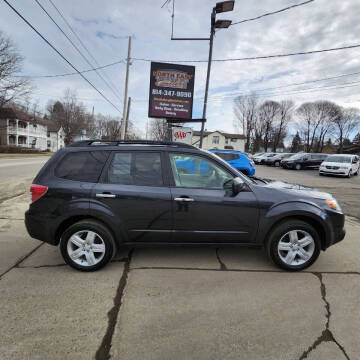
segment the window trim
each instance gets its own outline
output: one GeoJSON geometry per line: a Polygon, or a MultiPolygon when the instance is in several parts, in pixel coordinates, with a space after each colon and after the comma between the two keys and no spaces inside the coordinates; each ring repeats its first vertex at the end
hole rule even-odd
{"type": "MultiPolygon", "coordinates": [[[[102,173],[98,180],[98,183],[110,185],[121,186],[126,186],[147,187],[170,187],[167,183],[165,174],[166,168],[164,165],[164,151],[158,151],[154,150],[148,151],[142,149],[138,149],[134,150],[125,149],[123,150],[114,150],[110,151],[110,156],[109,156],[105,165],[103,168],[102,173]],[[108,179],[108,170],[112,163],[114,157],[116,153],[156,153],[160,155],[161,169],[163,184],[161,185],[143,185],[129,184],[131,185],[110,183],[108,179]]],[[[133,165],[133,159],[132,157],[131,168],[133,165]]]]}
{"type": "Polygon", "coordinates": [[[173,174],[170,157],[171,154],[179,155],[192,156],[203,158],[205,160],[214,162],[218,167],[230,174],[233,178],[237,177],[238,176],[228,169],[221,163],[214,159],[203,154],[188,152],[190,153],[184,152],[178,152],[170,151],[166,153],[167,159],[167,174],[169,178],[170,182],[169,186],[172,188],[181,189],[199,189],[213,191],[227,191],[224,189],[212,189],[201,187],[180,187],[176,186],[175,180],[173,174]]]}

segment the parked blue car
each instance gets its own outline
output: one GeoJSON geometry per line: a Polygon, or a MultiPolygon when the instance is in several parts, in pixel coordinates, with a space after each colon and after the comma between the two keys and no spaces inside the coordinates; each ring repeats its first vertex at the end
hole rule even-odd
{"type": "Polygon", "coordinates": [[[254,162],[250,159],[243,153],[239,151],[233,150],[223,150],[211,149],[209,151],[214,153],[221,158],[227,162],[236,169],[247,175],[252,176],[256,175],[255,174],[255,166],[254,162]]]}

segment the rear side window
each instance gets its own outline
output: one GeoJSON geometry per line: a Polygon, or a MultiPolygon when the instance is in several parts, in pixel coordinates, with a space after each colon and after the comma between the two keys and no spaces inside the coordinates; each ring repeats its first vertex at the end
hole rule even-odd
{"type": "Polygon", "coordinates": [[[97,182],[100,176],[103,167],[110,152],[106,151],[83,151],[81,152],[77,152],[69,153],[64,157],[55,170],[55,175],[58,177],[70,180],[86,182],[97,182]]]}
{"type": "Polygon", "coordinates": [[[108,183],[126,185],[149,186],[162,186],[163,182],[160,153],[150,152],[116,152],[108,169],[107,177],[108,183]]]}

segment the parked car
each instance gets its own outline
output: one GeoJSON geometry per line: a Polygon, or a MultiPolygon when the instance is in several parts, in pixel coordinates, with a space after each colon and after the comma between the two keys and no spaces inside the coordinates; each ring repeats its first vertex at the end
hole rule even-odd
{"type": "Polygon", "coordinates": [[[311,265],[323,250],[343,239],[345,235],[344,216],[336,200],[329,194],[297,185],[246,176],[212,153],[181,143],[140,141],[115,141],[87,140],[77,142],[55,153],[36,176],[31,187],[32,202],[25,215],[26,228],[31,237],[59,247],[65,262],[77,270],[92,271],[101,268],[113,258],[118,248],[126,246],[135,247],[154,245],[176,246],[180,245],[201,246],[265,246],[270,257],[279,267],[292,271],[301,270],[311,265]],[[181,162],[190,160],[196,162],[195,173],[180,172],[181,162]],[[201,162],[206,163],[206,174],[201,168],[201,162]]]}
{"type": "Polygon", "coordinates": [[[247,175],[254,176],[255,174],[255,165],[253,161],[248,158],[245,154],[246,153],[241,153],[240,151],[230,150],[223,150],[211,149],[213,150],[208,150],[218,156],[229,163],[232,166],[236,169],[247,175]]]}
{"type": "Polygon", "coordinates": [[[310,168],[314,169],[319,168],[320,164],[326,159],[328,155],[327,154],[305,153],[298,153],[288,158],[282,160],[280,164],[283,168],[290,169],[294,169],[298,170],[310,168]]]}
{"type": "Polygon", "coordinates": [[[288,158],[294,155],[293,153],[279,153],[272,157],[268,157],[265,161],[265,164],[269,166],[272,166],[279,167],[280,165],[281,160],[288,158]]]}
{"type": "Polygon", "coordinates": [[[321,163],[319,170],[319,175],[338,175],[350,177],[353,175],[358,175],[359,171],[359,157],[356,155],[340,154],[338,155],[329,155],[326,160],[321,163]]]}
{"type": "Polygon", "coordinates": [[[264,164],[266,160],[278,154],[270,152],[269,153],[265,153],[259,156],[255,157],[254,156],[254,160],[255,164],[264,164]]]}

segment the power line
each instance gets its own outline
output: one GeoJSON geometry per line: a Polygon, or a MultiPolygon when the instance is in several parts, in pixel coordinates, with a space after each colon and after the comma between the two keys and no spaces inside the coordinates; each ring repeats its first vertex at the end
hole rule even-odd
{"type": "MultiPolygon", "coordinates": [[[[59,15],[63,20],[69,28],[72,33],[78,40],[87,53],[93,60],[98,67],[100,67],[100,66],[96,59],[92,54],[78,35],[73,28],[66,19],[62,13],[54,3],[52,0],[48,0],[55,9],[59,15]]],[[[111,86],[117,93],[119,91],[109,78],[105,75],[111,86]]]]}
{"type": "MultiPolygon", "coordinates": [[[[229,62],[234,61],[255,60],[262,59],[277,58],[295,56],[312,54],[343,50],[351,49],[360,47],[360,44],[354,44],[356,45],[345,46],[341,47],[309,51],[305,52],[301,52],[282,54],[270,55],[251,57],[236,58],[224,59],[213,59],[212,62],[229,62]]],[[[132,58],[132,60],[139,61],[149,62],[153,61],[166,62],[172,62],[193,63],[207,63],[209,60],[179,60],[181,59],[175,60],[155,60],[144,58],[132,58]]]]}
{"type": "Polygon", "coordinates": [[[19,12],[6,0],[3,0],[17,15],[43,39],[56,53],[82,77],[92,88],[96,91],[110,104],[120,113],[122,113],[121,112],[116,105],[115,105],[99,90],[71,63],[60,51],[55,48],[55,46],[50,43],[35,27],[19,12]]]}
{"type": "MultiPolygon", "coordinates": [[[[58,24],[54,19],[47,11],[38,0],[34,0],[39,6],[42,10],[50,19],[56,26],[58,29],[66,38],[81,56],[88,64],[89,66],[93,67],[92,63],[87,59],[87,58],[68,36],[58,24]]],[[[119,95],[117,94],[100,73],[96,70],[95,71],[96,73],[104,82],[115,96],[116,97],[120,99],[119,95]]]]}
{"type": "Polygon", "coordinates": [[[257,20],[264,17],[276,14],[292,9],[296,7],[302,6],[310,3],[314,1],[315,0],[309,0],[304,2],[283,8],[282,9],[267,13],[264,14],[256,17],[247,19],[232,23],[231,26],[243,23],[252,21],[257,20]]]}
{"type": "MultiPolygon", "coordinates": [[[[279,86],[266,88],[260,89],[255,89],[251,91],[253,92],[260,92],[265,91],[274,90],[287,87],[303,85],[307,84],[312,83],[336,79],[348,76],[360,75],[360,72],[355,72],[353,73],[345,74],[334,76],[323,78],[296,83],[293,83],[279,86]]],[[[241,92],[233,91],[234,92],[230,92],[226,95],[223,96],[240,95],[242,94],[241,92]]],[[[288,90],[291,91],[296,91],[294,90],[288,90]]],[[[339,84],[337,85],[341,85],[343,84],[339,84]]],[[[249,93],[244,93],[247,94],[249,93]]]]}
{"type": "MultiPolygon", "coordinates": [[[[76,72],[71,72],[73,73],[67,73],[51,75],[23,75],[14,76],[12,77],[17,77],[36,78],[48,78],[61,77],[68,76],[77,75],[80,73],[76,72]]],[[[121,63],[125,64],[125,60],[120,60],[109,64],[93,68],[93,67],[89,69],[81,71],[79,71],[81,74],[93,71],[102,69],[116,65],[121,63]]]]}

